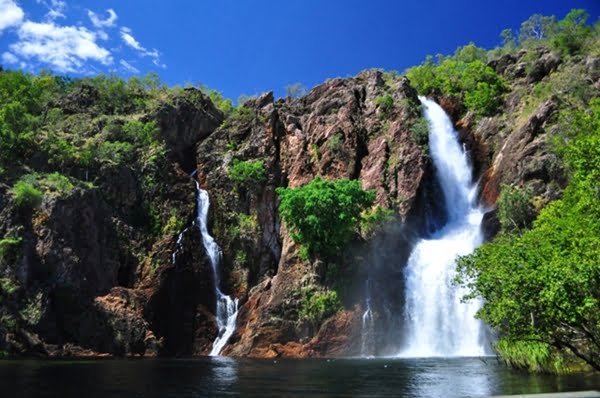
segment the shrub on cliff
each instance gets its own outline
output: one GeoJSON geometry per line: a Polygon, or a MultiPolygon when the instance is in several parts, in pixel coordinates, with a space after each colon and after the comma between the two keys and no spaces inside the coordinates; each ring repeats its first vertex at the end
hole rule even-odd
{"type": "Polygon", "coordinates": [[[278,188],[277,192],[281,200],[279,207],[279,213],[290,230],[291,236],[294,241],[305,246],[310,254],[316,254],[326,256],[335,255],[356,236],[361,220],[361,212],[371,206],[375,197],[373,191],[364,191],[357,180],[342,179],[334,181],[327,181],[317,177],[308,184],[295,188],[278,188]]]}
{"type": "Polygon", "coordinates": [[[242,161],[238,159],[234,159],[228,171],[229,176],[232,181],[238,185],[248,188],[263,183],[266,179],[266,173],[263,160],[252,160],[242,161]]]}
{"type": "Polygon", "coordinates": [[[508,232],[520,231],[530,227],[532,221],[535,216],[535,212],[532,203],[531,191],[527,189],[503,185],[501,191],[497,204],[498,212],[498,219],[501,225],[503,231],[508,232]]]}
{"type": "MultiPolygon", "coordinates": [[[[9,258],[16,252],[22,241],[22,237],[17,237],[7,236],[7,237],[0,239],[0,263],[4,262],[8,258],[9,258]]],[[[1,289],[1,284],[0,287],[1,289]]]]}
{"type": "Polygon", "coordinates": [[[388,117],[394,107],[394,101],[392,96],[388,94],[387,94],[376,97],[374,101],[375,105],[377,105],[381,111],[381,116],[384,118],[388,117]]]}
{"type": "Polygon", "coordinates": [[[319,327],[323,322],[323,321],[343,308],[343,306],[338,296],[337,292],[333,290],[319,291],[312,287],[302,289],[301,294],[301,306],[299,312],[299,317],[302,319],[308,320],[315,329],[319,327]]]}
{"type": "Polygon", "coordinates": [[[36,207],[42,202],[43,193],[32,184],[28,181],[20,180],[13,186],[12,191],[14,198],[15,202],[18,207],[25,208],[31,208],[36,207]]]}

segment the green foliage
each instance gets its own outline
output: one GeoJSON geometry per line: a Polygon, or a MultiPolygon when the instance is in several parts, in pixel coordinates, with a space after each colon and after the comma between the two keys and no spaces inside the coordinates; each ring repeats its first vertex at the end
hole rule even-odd
{"type": "Polygon", "coordinates": [[[555,16],[546,16],[538,14],[534,14],[521,24],[517,39],[509,28],[502,31],[501,36],[503,40],[503,52],[513,51],[519,47],[529,49],[545,46],[549,47],[565,56],[574,55],[580,53],[585,46],[590,37],[594,34],[593,28],[586,24],[590,15],[584,9],[573,9],[562,20],[558,21],[555,16]]]}
{"type": "Polygon", "coordinates": [[[342,134],[343,133],[337,133],[333,135],[328,139],[327,144],[330,150],[335,154],[339,153],[343,146],[344,138],[342,134]]]}
{"type": "Polygon", "coordinates": [[[507,88],[502,78],[490,67],[486,65],[484,55],[485,50],[477,48],[472,43],[456,51],[456,56],[442,59],[438,65],[434,63],[432,57],[428,57],[424,64],[407,70],[407,75],[414,87],[423,95],[429,95],[442,94],[448,96],[462,98],[466,107],[479,116],[488,116],[493,114],[502,103],[502,96],[507,88]]]}
{"type": "Polygon", "coordinates": [[[300,319],[308,320],[313,326],[314,328],[318,328],[324,320],[338,312],[343,308],[341,301],[338,297],[337,292],[333,290],[321,291],[316,290],[315,288],[310,287],[308,288],[303,288],[301,292],[301,298],[299,314],[300,319]]]}
{"type": "Polygon", "coordinates": [[[227,229],[227,236],[230,241],[232,241],[240,238],[254,240],[257,235],[258,230],[259,226],[257,216],[252,214],[239,213],[234,216],[237,218],[237,223],[230,223],[227,229]]]}
{"type": "Polygon", "coordinates": [[[425,118],[421,117],[415,121],[411,127],[411,135],[413,139],[418,145],[422,146],[426,146],[429,141],[429,126],[428,122],[425,118]]]}
{"type": "Polygon", "coordinates": [[[247,125],[251,124],[254,118],[255,114],[253,109],[249,107],[244,106],[240,106],[234,111],[231,117],[231,120],[239,124],[243,125],[247,125]]]}
{"type": "Polygon", "coordinates": [[[396,218],[394,210],[390,209],[377,205],[374,209],[363,212],[360,223],[361,231],[363,235],[368,236],[372,235],[383,228],[385,225],[390,223],[396,220],[396,218]]]}
{"type": "Polygon", "coordinates": [[[98,160],[117,164],[129,161],[131,160],[135,151],[135,147],[130,142],[116,141],[104,141],[99,143],[95,150],[95,155],[98,160]]]}
{"type": "Polygon", "coordinates": [[[247,104],[245,103],[256,98],[256,96],[252,95],[250,95],[242,94],[238,96],[237,101],[238,109],[245,106],[243,105],[247,104]]]}
{"type": "Polygon", "coordinates": [[[281,200],[279,207],[279,213],[290,230],[292,239],[299,244],[305,245],[310,253],[328,256],[335,255],[348,243],[355,237],[359,226],[361,212],[372,205],[375,197],[374,192],[362,190],[359,181],[343,179],[334,181],[327,181],[317,177],[307,185],[295,188],[278,188],[277,192],[281,200]]]}
{"type": "Polygon", "coordinates": [[[4,329],[10,331],[14,331],[16,328],[17,324],[16,319],[12,315],[5,313],[0,312],[0,329],[4,329]]]}
{"type": "Polygon", "coordinates": [[[215,106],[227,116],[231,114],[235,109],[233,103],[230,98],[225,98],[219,91],[202,86],[201,88],[202,92],[208,96],[215,106]]]}
{"type": "Polygon", "coordinates": [[[10,295],[17,291],[19,287],[14,281],[8,278],[0,278],[0,289],[4,295],[10,295]]]}
{"type": "Polygon", "coordinates": [[[501,39],[502,37],[502,44],[504,49],[509,51],[513,51],[517,46],[516,39],[511,29],[504,29],[500,34],[501,39]]]}
{"type": "Polygon", "coordinates": [[[458,261],[459,281],[471,288],[469,297],[482,296],[484,304],[477,315],[498,330],[503,337],[511,341],[535,341],[561,349],[566,349],[596,369],[600,371],[600,342],[595,336],[600,335],[600,234],[600,131],[600,98],[590,102],[590,112],[574,111],[568,112],[562,116],[563,140],[558,144],[560,152],[568,167],[570,180],[562,198],[551,203],[543,209],[531,229],[521,235],[505,234],[482,246],[469,256],[463,257],[458,261]]]}
{"type": "Polygon", "coordinates": [[[0,240],[0,263],[6,261],[13,255],[14,255],[16,251],[20,246],[22,242],[22,237],[6,237],[0,240]]]}
{"type": "Polygon", "coordinates": [[[70,165],[78,163],[79,157],[79,149],[67,140],[53,133],[50,133],[42,144],[42,149],[48,156],[48,163],[57,167],[61,170],[70,165]]]}
{"type": "Polygon", "coordinates": [[[591,27],[587,25],[589,14],[584,9],[573,9],[566,15],[564,19],[558,22],[558,32],[555,36],[551,38],[551,45],[560,52],[565,55],[574,55],[578,53],[584,45],[586,41],[591,35],[593,31],[591,27]]]}
{"type": "Polygon", "coordinates": [[[235,151],[237,148],[237,144],[234,142],[229,141],[226,145],[227,150],[230,151],[235,151]]]}
{"type": "Polygon", "coordinates": [[[501,192],[497,203],[498,215],[498,219],[504,232],[517,232],[529,228],[535,215],[534,208],[532,204],[532,198],[531,191],[527,189],[502,185],[501,192]]]}
{"type": "Polygon", "coordinates": [[[185,221],[179,217],[176,209],[172,208],[169,212],[169,217],[166,222],[162,228],[162,235],[171,235],[176,234],[182,231],[185,226],[185,221]]]}
{"type": "Polygon", "coordinates": [[[411,68],[406,71],[406,75],[409,79],[413,87],[415,87],[420,94],[425,95],[431,95],[440,91],[441,83],[437,71],[437,65],[435,64],[432,56],[427,56],[425,62],[418,66],[411,68]]]}
{"type": "Polygon", "coordinates": [[[294,98],[298,98],[303,96],[306,95],[307,91],[308,91],[305,86],[300,83],[293,83],[293,84],[285,86],[286,96],[294,98]]]}
{"type": "Polygon", "coordinates": [[[67,194],[71,192],[74,188],[74,184],[68,177],[56,172],[45,175],[41,180],[40,185],[46,190],[58,192],[60,194],[67,194]]]}
{"type": "Polygon", "coordinates": [[[565,366],[560,356],[555,355],[553,347],[549,345],[541,342],[533,341],[512,341],[505,339],[501,339],[494,344],[495,348],[506,364],[513,368],[520,369],[536,373],[561,373],[565,372],[565,366]]]}
{"type": "Polygon", "coordinates": [[[148,146],[152,145],[156,143],[158,139],[159,130],[156,125],[154,121],[147,122],[143,122],[136,120],[128,120],[122,127],[123,133],[128,140],[139,143],[143,145],[148,146]]]}
{"type": "Polygon", "coordinates": [[[11,191],[14,196],[14,199],[17,206],[21,208],[32,208],[36,207],[40,205],[44,194],[31,183],[25,180],[20,180],[12,187],[11,191]]]}
{"type": "Polygon", "coordinates": [[[146,203],[142,209],[142,213],[143,219],[141,220],[143,224],[147,227],[150,233],[155,236],[160,236],[163,231],[160,211],[154,204],[150,203],[146,203]]]}
{"type": "Polygon", "coordinates": [[[478,82],[474,88],[465,92],[464,99],[464,103],[467,108],[474,111],[479,116],[484,116],[491,115],[496,112],[497,108],[501,105],[501,95],[505,90],[504,85],[491,84],[484,82],[478,82]]]}
{"type": "Polygon", "coordinates": [[[266,181],[266,173],[263,160],[252,160],[242,161],[238,159],[234,159],[228,170],[229,178],[236,184],[247,188],[259,186],[266,181]]]}
{"type": "Polygon", "coordinates": [[[477,47],[472,41],[468,45],[458,48],[455,53],[454,58],[457,62],[464,63],[470,63],[475,61],[486,62],[487,60],[487,52],[485,49],[477,47]]]}
{"type": "Polygon", "coordinates": [[[18,71],[0,71],[0,167],[6,167],[12,165],[12,163],[30,155],[34,149],[34,132],[39,125],[40,115],[44,99],[53,94],[54,80],[45,76],[33,77],[18,71]]]}
{"type": "MultiPolygon", "coordinates": [[[[94,105],[98,112],[107,115],[116,115],[129,114],[134,112],[144,110],[148,96],[145,90],[149,87],[144,87],[145,82],[138,79],[132,78],[129,82],[115,75],[105,76],[107,75],[97,75],[93,77],[82,81],[81,80],[80,85],[90,85],[96,89],[98,93],[98,97],[94,105]]],[[[150,82],[151,86],[155,82],[150,82]]]]}
{"type": "Polygon", "coordinates": [[[381,111],[381,115],[385,118],[389,116],[392,111],[394,107],[394,100],[392,96],[388,94],[387,94],[376,97],[374,101],[381,111]]]}
{"type": "Polygon", "coordinates": [[[256,215],[240,213],[238,216],[240,231],[244,234],[249,236],[253,236],[256,232],[258,228],[258,220],[256,215]]]}
{"type": "Polygon", "coordinates": [[[235,257],[235,261],[236,265],[241,266],[245,266],[247,262],[247,255],[245,251],[243,250],[239,250],[238,252],[237,250],[235,257]]]}
{"type": "MultiPolygon", "coordinates": [[[[61,196],[69,194],[76,186],[70,178],[57,172],[46,174],[33,173],[22,176],[19,181],[15,184],[11,190],[14,196],[16,205],[23,208],[33,208],[40,205],[44,194],[53,194],[61,196]]],[[[78,182],[82,186],[89,187],[89,184],[78,182]]]]}
{"type": "Polygon", "coordinates": [[[521,24],[518,37],[520,45],[527,48],[536,46],[545,41],[556,33],[557,27],[556,17],[552,16],[545,16],[538,14],[534,14],[521,24]]]}

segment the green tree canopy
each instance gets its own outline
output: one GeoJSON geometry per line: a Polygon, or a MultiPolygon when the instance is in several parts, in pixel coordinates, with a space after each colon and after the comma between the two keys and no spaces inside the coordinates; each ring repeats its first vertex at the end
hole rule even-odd
{"type": "Polygon", "coordinates": [[[359,181],[343,179],[330,181],[317,177],[307,185],[295,188],[278,188],[277,192],[281,200],[279,207],[279,213],[290,230],[292,239],[296,242],[306,246],[310,253],[327,256],[337,253],[356,236],[360,223],[361,212],[372,205],[375,197],[373,191],[364,191],[361,187],[359,181]]]}
{"type": "Polygon", "coordinates": [[[570,181],[562,199],[553,202],[542,210],[532,229],[523,233],[503,235],[477,249],[474,253],[459,260],[460,280],[472,290],[470,297],[483,297],[484,304],[478,315],[509,340],[544,343],[557,349],[567,349],[596,369],[600,370],[600,247],[600,138],[600,99],[592,100],[590,113],[578,111],[569,113],[563,118],[564,140],[559,148],[570,171],[570,181]]]}

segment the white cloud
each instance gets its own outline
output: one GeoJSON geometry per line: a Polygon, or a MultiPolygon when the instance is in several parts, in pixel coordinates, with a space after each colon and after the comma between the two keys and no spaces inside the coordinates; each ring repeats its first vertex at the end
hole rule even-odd
{"type": "Polygon", "coordinates": [[[143,47],[141,45],[132,35],[131,29],[130,29],[126,27],[122,27],[121,30],[121,37],[125,43],[126,44],[132,48],[141,52],[146,52],[146,49],[143,47]]]}
{"type": "Polygon", "coordinates": [[[18,63],[18,58],[13,54],[9,52],[4,52],[2,55],[2,61],[7,64],[14,64],[18,63]]]}
{"type": "Polygon", "coordinates": [[[39,23],[27,21],[19,27],[18,33],[19,41],[9,46],[13,53],[27,59],[33,59],[51,66],[60,72],[81,72],[86,62],[90,60],[99,62],[105,65],[111,64],[113,60],[110,52],[96,43],[97,35],[84,27],[66,26],[57,26],[53,22],[39,23]]]}
{"type": "Polygon", "coordinates": [[[107,11],[109,15],[107,19],[102,20],[97,14],[90,10],[88,10],[88,16],[92,22],[93,26],[99,29],[107,28],[115,26],[116,21],[118,17],[116,13],[113,9],[108,9],[107,11]]]}
{"type": "Polygon", "coordinates": [[[22,22],[24,17],[24,13],[22,9],[18,6],[14,0],[0,0],[0,35],[2,31],[10,27],[19,26],[22,22]]]}
{"type": "Polygon", "coordinates": [[[139,74],[140,72],[139,70],[132,65],[126,61],[121,59],[120,61],[120,65],[127,71],[135,74],[139,74]]]}
{"type": "Polygon", "coordinates": [[[36,0],[37,3],[45,6],[49,10],[45,17],[48,21],[53,21],[59,18],[66,18],[65,13],[67,6],[66,1],[62,0],[36,0]]]}
{"type": "Polygon", "coordinates": [[[154,65],[162,68],[166,68],[165,64],[161,63],[160,58],[160,53],[155,48],[151,51],[148,50],[139,43],[132,34],[132,30],[126,27],[122,27],[120,30],[121,37],[124,43],[128,46],[137,51],[141,55],[145,57],[151,57],[154,65]]]}

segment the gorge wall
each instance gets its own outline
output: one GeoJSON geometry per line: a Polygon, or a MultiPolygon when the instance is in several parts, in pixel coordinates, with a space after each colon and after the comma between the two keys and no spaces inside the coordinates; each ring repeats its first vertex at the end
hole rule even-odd
{"type": "MultiPolygon", "coordinates": [[[[195,217],[195,183],[190,174],[194,169],[201,187],[210,194],[209,228],[223,251],[223,291],[241,300],[236,330],[222,355],[266,357],[287,356],[353,356],[361,353],[361,325],[367,276],[379,287],[372,297],[375,308],[378,301],[392,299],[400,312],[403,307],[403,268],[414,240],[428,227],[425,220],[433,202],[440,200],[425,141],[419,133],[420,109],[417,94],[406,77],[374,70],[349,78],[328,80],[300,98],[274,99],[272,92],[251,99],[227,117],[198,89],[185,89],[154,104],[145,113],[127,116],[156,123],[165,151],[150,154],[137,152],[127,161],[114,159],[86,169],[76,165],[62,165],[62,173],[93,184],[77,184],[69,192],[47,191],[39,205],[30,209],[18,205],[11,190],[17,175],[32,171],[49,172],[54,170],[46,157],[36,154],[0,182],[0,236],[20,236],[20,247],[0,252],[0,350],[13,355],[56,356],[79,355],[207,355],[217,333],[214,318],[215,297],[210,265],[197,230],[191,227],[195,217]],[[278,216],[276,187],[299,187],[319,175],[327,179],[352,178],[376,193],[376,205],[393,210],[397,221],[371,235],[359,238],[338,258],[335,269],[319,261],[304,261],[278,216]],[[338,283],[344,308],[317,325],[299,316],[303,291],[318,291],[338,283]],[[260,184],[234,183],[228,173],[234,161],[263,161],[267,178],[260,184]],[[159,229],[147,224],[156,218],[159,229]],[[391,106],[380,100],[390,96],[391,106]]],[[[502,184],[530,188],[538,210],[560,195],[566,181],[561,163],[550,147],[558,109],[567,105],[558,94],[533,102],[531,95],[537,84],[578,72],[596,93],[600,90],[599,60],[593,57],[564,59],[544,48],[505,55],[489,63],[509,84],[501,109],[495,116],[478,118],[466,110],[460,100],[439,96],[435,99],[452,115],[465,146],[469,149],[481,189],[481,201],[491,209],[484,219],[488,238],[499,231],[494,209],[502,184]]],[[[93,87],[86,87],[51,105],[65,115],[60,128],[65,134],[77,129],[83,137],[119,135],[126,119],[102,117],[94,108],[98,99],[93,87]]],[[[378,314],[381,331],[393,327],[398,320],[378,314]]],[[[377,335],[377,345],[386,345],[386,335],[377,335]]]]}

